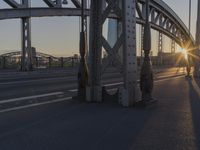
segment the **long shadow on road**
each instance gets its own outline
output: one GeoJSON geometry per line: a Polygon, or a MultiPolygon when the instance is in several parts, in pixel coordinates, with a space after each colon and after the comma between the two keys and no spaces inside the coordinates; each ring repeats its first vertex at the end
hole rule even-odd
{"type": "Polygon", "coordinates": [[[3,114],[0,118],[0,122],[4,121],[4,125],[0,125],[1,131],[3,133],[3,127],[6,127],[6,124],[9,124],[9,134],[5,134],[0,133],[0,150],[9,150],[13,149],[18,150],[56,150],[54,149],[63,150],[78,150],[82,149],[93,150],[128,150],[131,146],[138,135],[142,131],[145,124],[151,116],[155,109],[141,109],[123,108],[117,105],[109,104],[90,104],[73,102],[71,103],[67,103],[57,104],[57,109],[47,107],[42,110],[38,108],[32,110],[24,111],[24,110],[20,113],[14,115],[10,114],[3,114]],[[34,119],[30,119],[31,115],[34,119]],[[15,128],[14,132],[11,131],[15,128]],[[13,118],[16,121],[12,121],[13,118]],[[7,118],[3,120],[2,118],[7,118]]]}
{"type": "Polygon", "coordinates": [[[190,104],[191,105],[192,117],[194,131],[195,139],[196,137],[195,142],[196,146],[200,149],[200,79],[196,79],[194,78],[193,80],[189,80],[188,82],[189,86],[190,104]]]}

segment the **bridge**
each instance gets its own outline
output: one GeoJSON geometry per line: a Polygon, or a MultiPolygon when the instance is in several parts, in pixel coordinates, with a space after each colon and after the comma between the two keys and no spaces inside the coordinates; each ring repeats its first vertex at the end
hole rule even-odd
{"type": "MultiPolygon", "coordinates": [[[[200,33],[200,10],[198,8],[196,38],[192,36],[190,30],[179,17],[166,3],[160,0],[70,0],[74,8],[67,8],[67,0],[42,0],[47,7],[31,7],[31,0],[3,0],[12,8],[0,9],[0,20],[20,18],[21,22],[22,44],[21,51],[13,52],[0,55],[2,66],[0,70],[0,88],[2,93],[0,97],[0,122],[4,122],[0,126],[1,137],[0,150],[16,148],[27,149],[29,146],[34,149],[150,149],[200,149],[199,113],[200,69],[199,57],[200,33]],[[31,17],[51,17],[53,16],[73,16],[81,18],[81,26],[79,46],[79,56],[65,57],[57,57],[39,52],[32,47],[31,38],[31,17]],[[158,31],[158,56],[150,56],[152,45],[151,29],[158,31]],[[163,51],[163,35],[171,39],[171,53],[166,55],[163,51]],[[16,69],[6,70],[6,58],[14,58],[17,65],[16,69]],[[136,35],[140,34],[141,56],[138,55],[136,35]],[[108,21],[108,37],[103,36],[104,23],[108,21]],[[176,45],[178,45],[183,49],[182,53],[175,53],[176,45]],[[105,57],[101,56],[104,51],[105,57]],[[141,27],[139,31],[136,26],[141,27]]],[[[200,2],[197,7],[200,8],[200,2]]]]}

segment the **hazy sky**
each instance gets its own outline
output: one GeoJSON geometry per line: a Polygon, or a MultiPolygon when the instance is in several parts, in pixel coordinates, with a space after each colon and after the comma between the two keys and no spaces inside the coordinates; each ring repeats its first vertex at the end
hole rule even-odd
{"type": "MultiPolygon", "coordinates": [[[[78,52],[79,42],[79,21],[78,17],[47,17],[43,18],[32,18],[32,46],[36,47],[38,51],[52,54],[58,56],[65,55],[63,56],[68,56],[78,52]]],[[[10,20],[0,20],[0,53],[2,53],[6,50],[19,50],[21,46],[20,19],[14,19],[10,20]]],[[[188,4],[189,0],[164,0],[178,15],[184,22],[188,27],[188,4]]],[[[196,22],[197,0],[192,0],[192,16],[191,31],[193,35],[195,34],[196,22]]],[[[31,2],[33,7],[47,7],[42,0],[32,0],[31,2]]],[[[1,0],[0,1],[0,9],[8,8],[10,7],[1,0]]],[[[69,4],[68,6],[70,7],[73,5],[69,4]]]]}

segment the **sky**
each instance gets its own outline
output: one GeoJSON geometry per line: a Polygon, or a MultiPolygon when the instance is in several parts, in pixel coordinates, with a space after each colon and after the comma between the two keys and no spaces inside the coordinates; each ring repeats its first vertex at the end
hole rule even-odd
{"type": "MultiPolygon", "coordinates": [[[[79,46],[79,17],[43,17],[41,18],[31,18],[31,28],[32,46],[37,48],[37,52],[38,51],[50,54],[56,56],[70,56],[78,52],[79,46]]],[[[11,50],[13,51],[21,49],[21,35],[20,31],[21,27],[20,19],[12,19],[10,20],[0,20],[0,54],[4,53],[11,50]]],[[[189,0],[164,0],[174,11],[182,19],[184,23],[188,26],[188,16],[189,0]]],[[[195,36],[196,23],[197,5],[197,0],[192,0],[192,12],[191,29],[191,33],[195,36]]],[[[42,0],[31,0],[32,7],[47,7],[42,0]]],[[[6,3],[0,0],[0,9],[10,8],[6,3]]],[[[169,49],[169,44],[166,44],[169,40],[166,36],[164,39],[165,41],[165,49],[169,49]]],[[[73,7],[71,3],[66,7],[73,7]]],[[[153,48],[156,49],[155,42],[153,48]]],[[[155,32],[153,36],[157,36],[155,32]]],[[[15,1],[21,1],[17,0],[15,1]]]]}

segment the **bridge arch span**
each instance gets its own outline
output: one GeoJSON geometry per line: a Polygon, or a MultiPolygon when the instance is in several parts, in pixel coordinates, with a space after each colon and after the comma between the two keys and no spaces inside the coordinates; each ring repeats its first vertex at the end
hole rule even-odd
{"type": "MultiPolygon", "coordinates": [[[[193,47],[195,44],[194,38],[189,33],[189,31],[186,26],[183,22],[173,10],[165,3],[161,0],[150,0],[150,14],[149,18],[151,23],[151,27],[156,30],[163,33],[164,34],[175,40],[178,44],[184,47],[188,41],[190,42],[193,47]]],[[[49,7],[51,8],[20,8],[4,9],[0,9],[0,20],[8,19],[32,17],[43,17],[62,16],[81,16],[81,9],[79,8],[65,8],[61,7],[59,8],[53,7],[49,7]]],[[[136,3],[137,20],[136,20],[138,24],[144,24],[145,22],[145,0],[137,0],[136,3]]],[[[110,14],[109,17],[118,19],[118,17],[114,14],[110,14]]],[[[88,17],[89,16],[90,10],[86,8],[85,13],[88,17]]]]}

